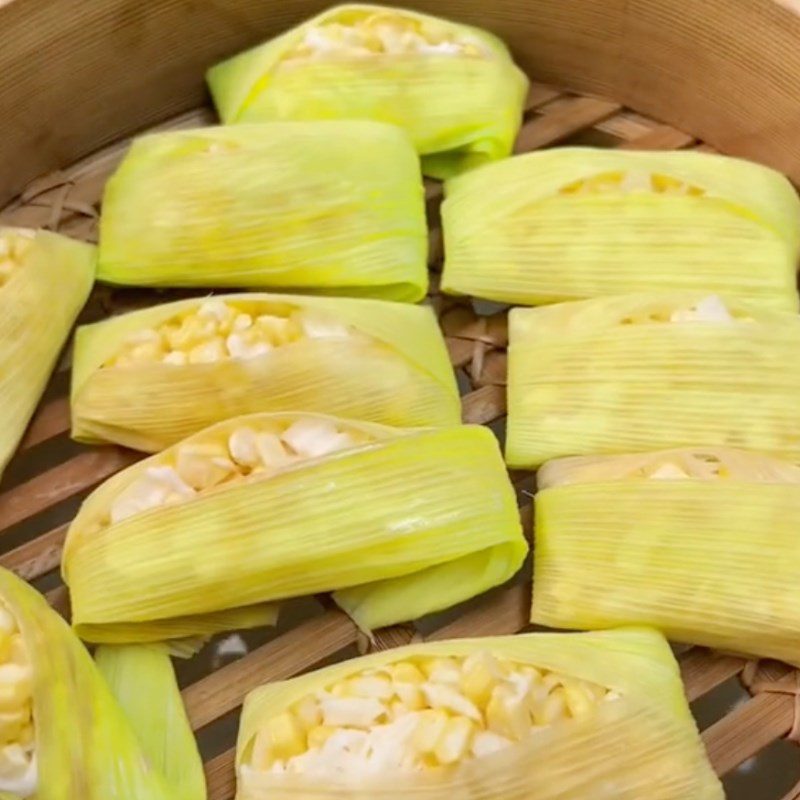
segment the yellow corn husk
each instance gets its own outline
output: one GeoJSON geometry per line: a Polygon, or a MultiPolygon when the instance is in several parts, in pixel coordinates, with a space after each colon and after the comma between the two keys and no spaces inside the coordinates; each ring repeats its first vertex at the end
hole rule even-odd
{"type": "Polygon", "coordinates": [[[181,301],[142,310],[80,328],[76,337],[72,390],[72,437],[85,442],[111,441],[149,452],[160,450],[209,425],[232,416],[260,411],[320,411],[399,426],[456,424],[460,419],[460,404],[452,367],[432,310],[410,305],[358,299],[285,296],[254,293],[181,301]],[[233,339],[251,350],[238,358],[232,357],[224,343],[233,339]],[[254,322],[241,333],[236,326],[242,316],[254,322]],[[213,338],[219,352],[206,353],[213,338]],[[256,332],[252,341],[242,342],[242,337],[256,332]]]}
{"type": "Polygon", "coordinates": [[[800,466],[773,457],[727,448],[689,448],[645,454],[562,459],[547,464],[540,472],[540,490],[536,497],[536,555],[532,620],[549,626],[592,629],[631,623],[653,624],[673,639],[751,655],[780,659],[800,666],[800,591],[796,581],[800,560],[797,526],[800,516],[800,466]]]}
{"type": "Polygon", "coordinates": [[[723,445],[800,457],[800,421],[796,409],[800,388],[800,364],[796,357],[800,343],[800,316],[767,310],[701,293],[677,292],[618,296],[533,309],[514,309],[510,315],[507,461],[514,466],[532,466],[557,457],[581,454],[609,454],[650,450],[674,446],[723,445]]]}
{"type": "Polygon", "coordinates": [[[254,690],[246,697],[237,744],[237,800],[330,800],[345,796],[358,800],[412,796],[424,800],[468,797],[474,800],[562,800],[567,797],[600,800],[720,800],[725,795],[706,758],[683,693],[677,665],[663,636],[645,628],[584,634],[533,634],[419,644],[378,653],[254,690]],[[424,699],[414,702],[416,687],[424,699]]]}
{"type": "Polygon", "coordinates": [[[21,439],[49,378],[54,365],[72,326],[90,291],[94,276],[95,247],[53,233],[0,226],[0,343],[0,403],[3,409],[3,423],[0,429],[0,472],[5,468],[21,439]]]}
{"type": "Polygon", "coordinates": [[[148,760],[125,716],[84,648],[63,620],[36,591],[10,572],[0,568],[0,638],[5,661],[1,668],[0,717],[0,791],[6,790],[14,797],[33,797],[37,800],[166,800],[173,797],[162,776],[148,760]],[[12,668],[24,677],[24,682],[15,684],[23,690],[32,712],[32,731],[29,723],[21,733],[11,731],[13,712],[12,701],[21,697],[11,692],[9,680],[12,668]],[[11,775],[8,747],[14,747],[16,740],[28,752],[32,745],[33,771],[15,785],[11,775]]]}
{"type": "Polygon", "coordinates": [[[193,286],[300,289],[332,294],[365,295],[408,301],[420,300],[427,293],[427,237],[423,191],[418,160],[405,133],[390,125],[356,121],[319,124],[294,122],[174,131],[137,138],[122,163],[106,185],[100,229],[98,279],[115,284],[154,286],[193,286]]]}
{"type": "Polygon", "coordinates": [[[170,785],[173,800],[206,800],[207,796],[203,764],[188,720],[166,646],[158,644],[145,645],[100,646],[95,653],[95,662],[127,716],[148,758],[170,785]]]}
{"type": "Polygon", "coordinates": [[[279,36],[211,68],[207,77],[214,101],[224,123],[308,120],[370,119],[397,125],[407,132],[421,157],[424,174],[445,178],[473,166],[509,156],[522,119],[523,104],[528,85],[527,77],[516,67],[505,45],[489,32],[408,10],[373,5],[347,4],[332,8],[279,36]]]}
{"type": "Polygon", "coordinates": [[[696,152],[639,152],[582,148],[563,148],[518,156],[448,182],[442,212],[446,257],[441,287],[448,292],[470,294],[508,303],[538,305],[627,292],[662,290],[690,290],[718,292],[776,310],[797,311],[796,269],[800,247],[800,200],[786,177],[761,165],[722,156],[696,152]]]}
{"type": "Polygon", "coordinates": [[[261,603],[248,606],[226,609],[215,612],[189,615],[154,621],[145,627],[135,622],[114,624],[113,636],[107,639],[101,635],[94,638],[96,642],[108,641],[115,643],[145,644],[167,642],[170,654],[182,658],[188,658],[196,654],[213,635],[234,630],[240,630],[277,625],[280,607],[274,603],[261,603]]]}
{"type": "Polygon", "coordinates": [[[222,422],[114,476],[88,497],[70,528],[64,550],[63,573],[71,591],[73,622],[81,636],[92,641],[126,641],[136,625],[138,641],[161,638],[164,621],[335,589],[335,600],[366,630],[445,608],[504,582],[518,571],[527,551],[512,490],[491,431],[475,426],[406,430],[312,414],[256,414],[222,422]],[[212,458],[218,472],[202,468],[212,458]]]}

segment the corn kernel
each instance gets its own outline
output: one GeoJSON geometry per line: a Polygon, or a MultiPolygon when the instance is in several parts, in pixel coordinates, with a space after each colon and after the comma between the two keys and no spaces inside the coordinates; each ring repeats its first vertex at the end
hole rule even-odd
{"type": "Polygon", "coordinates": [[[481,714],[472,702],[462,695],[457,688],[449,685],[430,682],[422,685],[422,692],[429,705],[433,708],[443,710],[479,721],[481,720],[481,714]]]}
{"type": "Polygon", "coordinates": [[[322,748],[327,740],[337,729],[331,726],[319,725],[309,730],[307,735],[308,745],[309,748],[322,748]]]}
{"type": "Polygon", "coordinates": [[[512,741],[491,731],[477,731],[473,739],[471,747],[471,752],[477,758],[497,752],[513,744],[512,741]]]}
{"type": "Polygon", "coordinates": [[[227,353],[225,345],[222,339],[215,337],[207,341],[192,348],[188,353],[188,360],[190,364],[196,364],[213,363],[226,357],[227,353]]]}
{"type": "Polygon", "coordinates": [[[382,700],[387,700],[391,698],[394,693],[391,681],[387,678],[376,676],[350,678],[349,685],[349,695],[357,697],[370,697],[382,700]]]}
{"type": "Polygon", "coordinates": [[[464,671],[461,676],[460,687],[463,694],[478,707],[484,707],[489,703],[497,678],[492,672],[490,666],[483,661],[474,661],[469,667],[465,664],[464,671]]]}
{"type": "Polygon", "coordinates": [[[551,692],[539,709],[534,709],[534,720],[537,725],[549,725],[564,718],[567,710],[566,705],[566,700],[563,687],[558,687],[551,692]]]}
{"type": "Polygon", "coordinates": [[[5,744],[11,742],[16,742],[21,740],[23,732],[27,729],[31,727],[29,723],[31,715],[29,705],[27,703],[19,708],[7,711],[0,712],[0,743],[5,744]]]}
{"type": "Polygon", "coordinates": [[[305,751],[307,746],[305,734],[302,727],[294,715],[288,712],[284,712],[272,719],[265,730],[269,738],[268,743],[269,750],[276,758],[285,759],[298,755],[305,751]]]}
{"type": "Polygon", "coordinates": [[[32,689],[30,669],[8,662],[0,666],[0,711],[12,711],[23,706],[31,694],[32,689]]]}
{"type": "Polygon", "coordinates": [[[448,720],[444,731],[436,745],[434,753],[439,762],[444,765],[455,763],[463,759],[469,750],[472,737],[476,730],[475,723],[463,717],[457,717],[448,720]]]}
{"type": "Polygon", "coordinates": [[[456,660],[452,658],[435,658],[422,663],[422,670],[429,680],[434,680],[444,682],[459,683],[461,673],[460,666],[456,660]]]}
{"type": "Polygon", "coordinates": [[[486,708],[486,723],[489,730],[502,736],[515,740],[521,740],[530,730],[530,714],[526,695],[518,693],[510,686],[501,684],[494,688],[490,701],[486,708]]]}
{"type": "Polygon", "coordinates": [[[397,683],[412,684],[421,684],[425,682],[426,676],[417,666],[410,662],[402,662],[392,665],[388,668],[388,672],[391,678],[397,683]]]}
{"type": "Polygon", "coordinates": [[[394,692],[407,709],[411,711],[423,710],[426,706],[426,701],[421,688],[421,684],[415,683],[403,683],[397,682],[393,684],[394,692]]]}
{"type": "Polygon", "coordinates": [[[441,710],[429,710],[419,712],[417,726],[411,741],[412,746],[419,754],[434,754],[437,746],[446,729],[449,718],[448,714],[441,710]]]}
{"type": "Polygon", "coordinates": [[[178,450],[176,457],[176,469],[182,480],[196,490],[213,487],[224,481],[236,472],[236,465],[229,459],[226,448],[218,443],[190,443],[181,446],[178,450]]]}
{"type": "Polygon", "coordinates": [[[306,731],[312,729],[321,725],[322,719],[322,713],[318,703],[314,698],[309,696],[303,699],[295,705],[294,710],[297,720],[306,731]]]}

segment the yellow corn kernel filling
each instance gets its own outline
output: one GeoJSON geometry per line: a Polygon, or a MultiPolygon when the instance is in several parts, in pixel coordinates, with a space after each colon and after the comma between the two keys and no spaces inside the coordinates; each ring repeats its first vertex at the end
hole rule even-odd
{"type": "Polygon", "coordinates": [[[4,284],[20,266],[25,255],[32,245],[36,234],[34,230],[18,228],[0,228],[0,285],[4,284]]]}
{"type": "Polygon", "coordinates": [[[800,466],[771,456],[728,449],[710,449],[701,451],[676,450],[638,458],[644,463],[633,465],[621,478],[643,478],[663,480],[684,480],[688,479],[709,481],[726,480],[738,480],[750,482],[761,482],[800,483],[800,466]]]}
{"type": "Polygon", "coordinates": [[[26,646],[15,617],[4,603],[0,600],[0,791],[10,792],[22,798],[29,797],[35,793],[38,783],[36,762],[32,686],[32,670],[26,646]]]}
{"type": "Polygon", "coordinates": [[[652,323],[727,323],[754,322],[753,318],[727,307],[725,303],[716,295],[710,295],[693,304],[679,309],[661,309],[627,316],[620,320],[620,324],[627,325],[638,325],[652,323]]]}
{"type": "Polygon", "coordinates": [[[235,429],[227,436],[209,437],[207,441],[190,441],[180,445],[164,456],[161,465],[147,467],[141,476],[116,497],[110,507],[105,525],[118,523],[149,509],[183,503],[212,490],[255,476],[267,477],[296,462],[317,458],[372,442],[375,438],[364,432],[336,424],[333,420],[304,415],[292,423],[274,423],[260,429],[244,426],[235,429]]]}
{"type": "Polygon", "coordinates": [[[737,481],[754,484],[800,484],[800,465],[774,456],[724,447],[712,447],[695,450],[682,448],[651,453],[642,453],[620,456],[573,457],[551,461],[541,469],[539,475],[539,488],[544,489],[572,484],[646,479],[650,480],[737,481]]]}
{"type": "Polygon", "coordinates": [[[184,313],[157,326],[138,331],[128,337],[119,351],[104,363],[104,367],[131,367],[157,363],[179,366],[190,364],[214,363],[224,359],[249,359],[263,355],[276,348],[306,339],[333,339],[354,338],[362,335],[343,324],[317,311],[297,310],[283,316],[277,313],[263,313],[263,308],[254,303],[230,302],[210,298],[195,309],[184,313]]]}
{"type": "Polygon", "coordinates": [[[568,184],[560,189],[561,195],[609,195],[654,194],[700,197],[705,195],[706,191],[702,188],[662,174],[630,170],[604,173],[568,184]]]}
{"type": "Polygon", "coordinates": [[[285,55],[284,60],[330,59],[382,55],[418,54],[431,54],[473,57],[487,57],[489,51],[478,41],[457,33],[451,29],[397,11],[382,10],[374,12],[355,11],[341,16],[337,19],[323,22],[308,28],[303,39],[285,55]]]}
{"type": "Polygon", "coordinates": [[[602,686],[498,658],[482,650],[466,657],[409,659],[357,674],[303,698],[264,725],[254,739],[248,762],[250,768],[264,772],[357,776],[389,770],[418,771],[448,767],[507,748],[554,723],[593,714],[598,704],[618,696],[602,686]]]}

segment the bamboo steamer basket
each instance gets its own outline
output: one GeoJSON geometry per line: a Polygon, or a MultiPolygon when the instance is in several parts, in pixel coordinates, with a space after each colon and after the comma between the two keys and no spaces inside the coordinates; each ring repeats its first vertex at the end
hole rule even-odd
{"type": "MultiPolygon", "coordinates": [[[[503,38],[533,80],[516,149],[520,152],[567,143],[643,149],[694,148],[742,156],[773,166],[800,183],[800,0],[508,0],[427,0],[410,4],[421,10],[488,28],[503,38]]],[[[48,228],[94,242],[102,188],[133,134],[147,129],[190,127],[215,121],[202,83],[205,69],[220,59],[275,34],[326,7],[317,0],[194,2],[190,0],[0,0],[0,223],[48,228]]],[[[213,645],[179,668],[185,701],[205,759],[210,800],[230,800],[234,794],[233,747],[239,706],[249,689],[367,649],[393,647],[414,640],[511,633],[527,629],[530,589],[524,570],[518,581],[435,619],[379,631],[370,643],[324,597],[291,603],[278,630],[245,634],[246,655],[213,645]]],[[[800,674],[782,665],[716,654],[698,647],[678,647],[683,677],[712,762],[733,800],[794,800],[800,796],[800,759],[784,738],[800,734],[800,674]]],[[[81,447],[68,440],[68,347],[0,489],[0,563],[30,581],[65,615],[69,601],[57,573],[66,527],[81,500],[96,485],[140,456],[122,449],[81,447]]],[[[504,430],[507,327],[505,311],[440,295],[436,288],[442,255],[438,215],[441,187],[427,183],[431,246],[432,297],[462,389],[464,420],[504,430]]],[[[174,298],[178,293],[96,288],[80,320],[85,323],[117,311],[174,298]]],[[[513,471],[523,521],[530,535],[532,475],[513,471]]]]}

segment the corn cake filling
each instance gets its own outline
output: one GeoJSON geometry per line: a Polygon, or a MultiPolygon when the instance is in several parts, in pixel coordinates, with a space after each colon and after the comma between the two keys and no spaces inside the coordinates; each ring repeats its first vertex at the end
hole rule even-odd
{"type": "Polygon", "coordinates": [[[255,736],[246,764],[259,772],[352,776],[395,770],[411,772],[449,767],[508,748],[552,724],[593,714],[599,704],[619,696],[603,686],[499,658],[482,650],[466,657],[415,658],[364,671],[302,698],[287,710],[267,721],[255,736]]]}
{"type": "Polygon", "coordinates": [[[360,333],[325,314],[307,310],[293,310],[284,315],[275,312],[263,313],[264,305],[245,301],[230,302],[211,298],[196,308],[185,312],[157,326],[145,328],[128,336],[119,351],[104,363],[104,367],[132,367],[156,363],[177,365],[212,363],[227,359],[251,359],[265,354],[274,349],[307,339],[338,339],[365,338],[360,333]]]}
{"type": "Polygon", "coordinates": [[[800,466],[771,456],[730,449],[712,449],[692,451],[683,450],[670,451],[650,456],[646,462],[631,469],[625,477],[636,478],[641,477],[664,480],[686,479],[701,480],[737,480],[764,483],[793,483],[800,484],[800,466]]]}
{"type": "Polygon", "coordinates": [[[373,56],[377,55],[432,54],[473,57],[486,57],[490,54],[480,41],[452,29],[393,10],[366,11],[354,10],[335,19],[323,22],[308,28],[303,39],[286,54],[283,60],[315,60],[373,56]]]}
{"type": "Polygon", "coordinates": [[[25,256],[33,244],[36,234],[34,230],[19,228],[0,228],[0,285],[4,284],[21,265],[25,256]]]}
{"type": "Polygon", "coordinates": [[[643,479],[662,480],[739,481],[753,483],[800,484],[800,465],[773,456],[723,447],[710,447],[695,450],[686,448],[621,456],[577,457],[558,459],[547,464],[539,471],[539,489],[572,484],[643,479]]]}
{"type": "Polygon", "coordinates": [[[754,322],[753,318],[747,316],[737,311],[729,309],[718,295],[710,295],[691,305],[683,308],[656,310],[627,316],[621,320],[621,324],[674,323],[725,323],[754,322]]]}
{"type": "Polygon", "coordinates": [[[35,749],[35,735],[33,713],[33,702],[32,669],[27,648],[15,616],[0,599],[0,791],[9,792],[21,798],[31,797],[36,791],[38,782],[35,749]]]}
{"type": "Polygon", "coordinates": [[[300,418],[293,422],[271,422],[258,429],[244,425],[227,434],[209,435],[208,439],[188,441],[163,454],[158,466],[150,466],[112,502],[105,525],[115,524],[150,509],[187,502],[202,494],[256,476],[267,477],[296,462],[317,458],[370,443],[375,439],[367,433],[329,420],[309,416],[300,418]]]}
{"type": "Polygon", "coordinates": [[[575,181],[562,187],[559,193],[563,195],[619,195],[652,194],[700,197],[705,195],[706,191],[700,187],[666,175],[640,170],[630,170],[602,173],[592,177],[575,181]]]}

